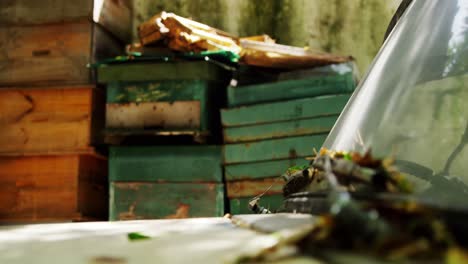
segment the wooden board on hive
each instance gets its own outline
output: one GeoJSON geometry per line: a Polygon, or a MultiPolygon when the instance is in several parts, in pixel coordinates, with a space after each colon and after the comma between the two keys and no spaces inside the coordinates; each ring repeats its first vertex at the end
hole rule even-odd
{"type": "Polygon", "coordinates": [[[112,182],[110,185],[110,220],[126,220],[149,219],[167,219],[197,217],[218,217],[224,215],[224,192],[222,184],[210,183],[201,184],[199,183],[140,183],[136,182],[132,183],[112,182]]]}
{"type": "Polygon", "coordinates": [[[94,154],[71,154],[64,155],[9,157],[0,157],[0,222],[43,222],[70,221],[84,219],[105,219],[107,215],[108,190],[107,185],[107,162],[105,158],[94,154]]]}
{"type": "Polygon", "coordinates": [[[0,124],[2,128],[0,132],[0,155],[25,155],[61,153],[91,152],[93,144],[102,143],[103,113],[104,95],[102,91],[91,86],[59,86],[41,88],[16,88],[0,89],[0,124]]]}

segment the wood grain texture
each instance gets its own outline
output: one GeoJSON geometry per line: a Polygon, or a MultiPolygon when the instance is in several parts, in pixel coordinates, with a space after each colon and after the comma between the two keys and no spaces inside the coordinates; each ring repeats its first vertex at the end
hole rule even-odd
{"type": "MultiPolygon", "coordinates": [[[[0,222],[6,222],[25,221],[29,222],[42,221],[57,221],[78,219],[93,211],[85,209],[89,206],[95,206],[103,203],[95,200],[95,196],[88,195],[90,186],[82,183],[92,178],[101,183],[106,181],[106,160],[96,156],[65,155],[61,156],[39,156],[17,157],[0,157],[0,222]],[[87,172],[80,168],[80,163],[87,159],[87,172]],[[93,158],[96,162],[90,162],[93,158]],[[79,193],[82,193],[80,200],[79,193]]],[[[93,210],[100,211],[106,212],[106,207],[93,210]]],[[[106,196],[100,198],[106,200],[106,196]]],[[[91,213],[89,217],[95,217],[91,213]]]]}
{"type": "Polygon", "coordinates": [[[178,101],[174,102],[152,102],[140,103],[118,104],[106,104],[106,128],[152,128],[175,129],[184,128],[191,129],[200,128],[201,120],[201,110],[200,101],[178,101]]]}
{"type": "Polygon", "coordinates": [[[103,109],[99,110],[97,106],[93,106],[93,102],[99,92],[91,86],[81,87],[49,87],[41,89],[12,88],[8,89],[0,89],[0,131],[0,155],[20,155],[40,153],[75,152],[89,152],[91,144],[100,142],[99,135],[103,122],[95,122],[92,128],[92,115],[98,116],[103,109]]]}

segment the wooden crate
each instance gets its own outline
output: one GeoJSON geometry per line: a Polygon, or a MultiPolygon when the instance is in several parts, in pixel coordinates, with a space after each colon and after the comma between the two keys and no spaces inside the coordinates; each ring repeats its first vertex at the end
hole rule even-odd
{"type": "Polygon", "coordinates": [[[37,25],[51,23],[69,22],[85,18],[89,19],[99,24],[126,43],[131,40],[132,26],[132,5],[131,1],[125,0],[82,0],[78,1],[56,0],[16,0],[12,1],[0,1],[0,25],[37,25]]]}
{"type": "Polygon", "coordinates": [[[0,155],[17,155],[76,152],[89,152],[92,145],[102,141],[100,135],[102,131],[104,94],[92,86],[54,87],[40,88],[16,88],[0,89],[0,155]]]}
{"type": "Polygon", "coordinates": [[[113,57],[123,52],[123,45],[115,39],[100,26],[85,19],[71,22],[58,23],[54,24],[0,26],[0,49],[4,51],[0,56],[0,86],[59,84],[85,84],[94,83],[95,77],[92,70],[87,67],[88,64],[104,58],[113,57]]]}
{"type": "Polygon", "coordinates": [[[139,82],[125,82],[111,83],[107,85],[106,128],[112,131],[125,130],[170,131],[190,131],[209,132],[215,124],[219,124],[219,103],[216,99],[222,100],[222,84],[215,82],[210,82],[199,80],[183,80],[179,81],[173,80],[165,81],[139,82]]]}
{"type": "Polygon", "coordinates": [[[225,177],[226,181],[253,180],[258,179],[279,177],[286,172],[288,168],[295,166],[302,166],[309,165],[310,161],[303,158],[290,158],[292,159],[287,159],[267,161],[250,163],[243,163],[230,165],[226,165],[224,168],[225,177]]]}
{"type": "Polygon", "coordinates": [[[203,184],[197,183],[130,183],[112,182],[110,185],[110,220],[125,220],[171,218],[206,217],[218,217],[224,215],[224,189],[222,184],[208,183],[203,184]]]}
{"type": "Polygon", "coordinates": [[[121,182],[169,182],[173,183],[180,182],[201,182],[222,183],[222,156],[221,147],[217,146],[164,146],[138,147],[134,146],[124,147],[117,146],[110,148],[109,161],[109,180],[121,182]]]}
{"type": "Polygon", "coordinates": [[[0,222],[35,222],[66,221],[90,219],[105,219],[107,215],[107,162],[105,158],[92,154],[72,154],[57,156],[44,156],[0,157],[0,222]]]}
{"type": "Polygon", "coordinates": [[[317,135],[309,135],[297,137],[290,137],[278,139],[264,140],[244,143],[230,144],[224,146],[224,164],[226,165],[242,163],[250,163],[255,162],[276,160],[291,159],[310,156],[313,155],[314,148],[319,151],[328,134],[319,134],[317,135]]]}
{"type": "Polygon", "coordinates": [[[228,106],[231,107],[279,101],[324,95],[350,93],[355,89],[355,82],[352,72],[341,75],[327,76],[314,76],[306,79],[292,80],[288,80],[270,83],[245,86],[238,87],[230,86],[228,88],[228,106]]]}

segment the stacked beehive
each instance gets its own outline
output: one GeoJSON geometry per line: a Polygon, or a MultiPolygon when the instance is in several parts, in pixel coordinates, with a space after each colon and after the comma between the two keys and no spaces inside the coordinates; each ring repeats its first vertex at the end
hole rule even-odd
{"type": "Polygon", "coordinates": [[[264,206],[275,209],[280,205],[283,181],[280,176],[290,167],[308,165],[306,157],[312,155],[314,147],[318,151],[349,98],[355,87],[353,68],[349,63],[308,70],[296,71],[284,73],[273,73],[253,68],[239,71],[238,80],[234,80],[228,88],[228,101],[229,109],[222,110],[222,121],[225,142],[224,153],[225,176],[231,213],[248,213],[248,200],[267,191],[262,200],[264,206]],[[263,84],[258,81],[269,81],[263,84]]]}
{"type": "Polygon", "coordinates": [[[110,145],[109,170],[110,186],[110,220],[120,220],[161,218],[179,218],[209,216],[221,216],[224,212],[224,190],[222,169],[220,141],[220,119],[219,114],[220,106],[224,103],[229,72],[209,61],[177,61],[134,60],[123,63],[111,64],[98,68],[98,81],[107,84],[106,129],[106,140],[110,145]]]}
{"type": "Polygon", "coordinates": [[[0,176],[0,222],[63,221],[104,218],[107,214],[107,192],[105,187],[107,178],[106,159],[95,152],[93,146],[99,143],[100,127],[103,119],[104,95],[94,84],[94,74],[86,66],[98,59],[121,53],[123,47],[119,40],[127,41],[131,27],[131,11],[128,4],[121,0],[83,1],[51,1],[20,0],[16,1],[1,1],[0,6],[0,69],[0,176]]]}

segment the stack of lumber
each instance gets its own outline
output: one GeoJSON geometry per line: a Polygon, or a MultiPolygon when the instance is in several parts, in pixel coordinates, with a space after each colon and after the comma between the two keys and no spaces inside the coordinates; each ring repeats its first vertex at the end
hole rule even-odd
{"type": "Polygon", "coordinates": [[[2,52],[0,56],[0,222],[45,222],[105,219],[107,215],[107,159],[96,152],[94,147],[102,142],[101,131],[104,118],[105,93],[96,87],[94,72],[86,66],[103,58],[114,56],[122,52],[125,43],[129,40],[131,11],[127,3],[122,0],[85,1],[20,0],[0,2],[0,48],[2,52]]]}
{"type": "Polygon", "coordinates": [[[253,68],[241,69],[228,88],[228,108],[221,111],[224,140],[224,164],[227,194],[229,199],[231,214],[248,213],[248,200],[267,191],[261,200],[263,206],[273,210],[278,208],[282,200],[282,187],[284,183],[280,176],[290,167],[308,165],[306,158],[313,155],[314,147],[318,151],[351,95],[356,85],[352,64],[338,64],[314,69],[284,72],[277,72],[260,68],[253,68]]]}

